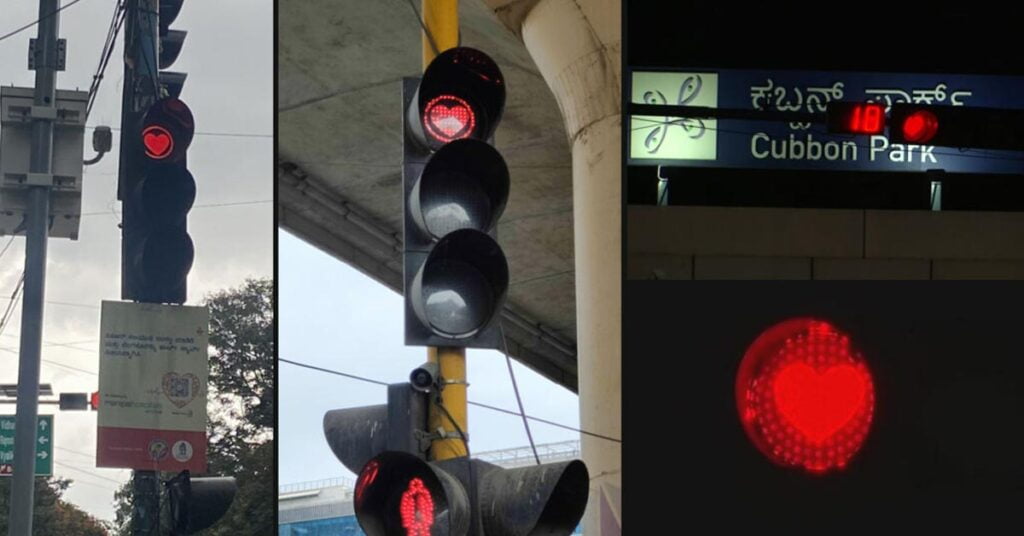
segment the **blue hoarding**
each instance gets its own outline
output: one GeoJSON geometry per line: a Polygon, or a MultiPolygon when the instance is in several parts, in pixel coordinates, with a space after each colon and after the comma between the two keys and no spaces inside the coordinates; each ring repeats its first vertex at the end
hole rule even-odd
{"type": "MultiPolygon", "coordinates": [[[[920,172],[934,169],[958,173],[1024,174],[1024,152],[893,144],[884,136],[860,136],[828,134],[824,124],[772,121],[633,116],[629,119],[628,165],[657,165],[767,169],[786,169],[920,172]]],[[[664,70],[634,68],[630,73],[628,95],[631,103],[666,104],[745,110],[824,112],[829,101],[877,102],[886,105],[886,113],[896,102],[1010,109],[1024,109],[1024,77],[972,75],[883,73],[830,71],[745,70],[700,68],[664,70]]]]}

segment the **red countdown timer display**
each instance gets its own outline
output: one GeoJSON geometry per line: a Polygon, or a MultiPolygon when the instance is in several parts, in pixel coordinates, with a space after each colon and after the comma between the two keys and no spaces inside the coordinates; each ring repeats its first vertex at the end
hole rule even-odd
{"type": "Polygon", "coordinates": [[[424,130],[439,142],[446,143],[471,136],[476,125],[476,115],[471,105],[464,99],[454,95],[447,94],[436,97],[428,102],[422,115],[424,130]]]}
{"type": "Polygon", "coordinates": [[[872,379],[863,357],[851,344],[849,337],[825,321],[803,318],[785,321],[766,330],[749,347],[741,362],[736,384],[736,398],[741,422],[748,436],[759,450],[776,464],[818,474],[844,468],[861,447],[870,427],[874,410],[874,392],[872,379]]]}
{"type": "Polygon", "coordinates": [[[885,108],[880,104],[872,103],[829,102],[827,109],[828,131],[832,133],[863,135],[879,135],[883,133],[885,128],[885,108]]]}

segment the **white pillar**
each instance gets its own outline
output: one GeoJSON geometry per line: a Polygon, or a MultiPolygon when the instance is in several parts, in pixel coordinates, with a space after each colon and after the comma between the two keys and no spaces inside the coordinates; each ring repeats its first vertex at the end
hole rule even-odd
{"type": "MultiPolygon", "coordinates": [[[[522,19],[521,33],[524,43],[555,96],[561,110],[572,152],[577,338],[581,429],[621,439],[621,230],[622,226],[621,121],[621,5],[617,0],[539,0],[522,19]]],[[[609,536],[621,534],[621,444],[584,435],[582,439],[582,455],[592,478],[584,531],[589,536],[609,536]]]]}

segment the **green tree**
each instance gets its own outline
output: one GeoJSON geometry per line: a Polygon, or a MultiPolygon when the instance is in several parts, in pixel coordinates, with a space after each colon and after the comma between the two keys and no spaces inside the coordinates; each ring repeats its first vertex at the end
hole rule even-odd
{"type": "MultiPolygon", "coordinates": [[[[212,527],[199,533],[205,536],[247,535],[268,536],[275,534],[276,492],[273,486],[275,462],[273,440],[274,414],[274,373],[273,284],[271,279],[249,279],[240,287],[217,292],[207,296],[206,303],[210,310],[210,364],[208,412],[208,475],[237,477],[238,492],[228,512],[212,527]]],[[[128,482],[117,494],[116,530],[119,536],[130,536],[131,502],[131,486],[128,482]]],[[[160,478],[167,480],[175,475],[166,472],[160,478]]]]}
{"type": "MultiPolygon", "coordinates": [[[[33,527],[33,534],[37,536],[77,535],[86,536],[108,536],[108,531],[100,521],[62,499],[63,494],[72,482],[68,479],[38,477],[34,490],[33,527]]],[[[0,483],[0,534],[6,534],[8,530],[8,519],[11,478],[1,478],[0,483]]]]}

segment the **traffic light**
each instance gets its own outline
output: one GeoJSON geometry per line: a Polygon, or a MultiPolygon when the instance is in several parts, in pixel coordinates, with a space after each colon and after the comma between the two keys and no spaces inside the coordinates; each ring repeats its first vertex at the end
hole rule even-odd
{"type": "Polygon", "coordinates": [[[182,304],[186,299],[186,281],[194,256],[193,242],[187,232],[187,216],[196,196],[195,182],[185,163],[185,154],[194,132],[193,116],[185,103],[174,97],[165,97],[154,104],[147,112],[138,131],[140,152],[137,157],[141,174],[126,194],[122,230],[124,252],[126,257],[125,275],[125,298],[144,302],[182,304]]]}
{"type": "Polygon", "coordinates": [[[749,438],[764,455],[781,467],[798,468],[817,475],[844,469],[863,444],[871,424],[874,408],[873,382],[863,357],[851,344],[850,338],[826,321],[806,318],[798,318],[779,323],[764,331],[750,346],[742,359],[736,379],[736,400],[741,422],[749,438]]]}
{"type": "Polygon", "coordinates": [[[159,0],[159,42],[158,61],[160,72],[158,76],[160,84],[167,92],[170,97],[179,97],[186,77],[185,73],[166,71],[174,62],[182,49],[187,32],[180,30],[171,30],[169,27],[177,17],[182,7],[184,0],[159,0]]]}
{"type": "Polygon", "coordinates": [[[358,475],[354,495],[354,509],[359,523],[368,536],[389,536],[395,534],[411,536],[569,535],[578,525],[588,500],[589,478],[585,464],[578,460],[509,469],[465,457],[430,462],[426,456],[431,440],[438,438],[426,430],[429,397],[438,395],[418,390],[406,382],[388,386],[388,404],[329,411],[324,418],[324,432],[331,449],[343,464],[358,475]]]}
{"type": "Polygon", "coordinates": [[[237,490],[237,484],[234,477],[213,477],[191,478],[189,471],[183,471],[166,483],[170,508],[171,536],[189,535],[211,526],[225,514],[233,501],[237,490]]]}
{"type": "Polygon", "coordinates": [[[894,103],[891,109],[889,140],[893,143],[963,148],[973,148],[1007,150],[1024,150],[1024,110],[1016,110],[953,106],[920,105],[908,103],[894,103]]]}
{"type": "Polygon", "coordinates": [[[500,340],[494,320],[500,313],[509,282],[508,264],[496,238],[496,226],[509,196],[509,172],[502,156],[488,143],[501,118],[505,100],[504,78],[498,66],[483,51],[457,46],[438,55],[426,69],[421,80],[406,78],[403,92],[404,144],[403,176],[404,198],[405,333],[407,345],[484,347],[498,348],[500,340]]]}

